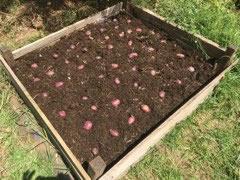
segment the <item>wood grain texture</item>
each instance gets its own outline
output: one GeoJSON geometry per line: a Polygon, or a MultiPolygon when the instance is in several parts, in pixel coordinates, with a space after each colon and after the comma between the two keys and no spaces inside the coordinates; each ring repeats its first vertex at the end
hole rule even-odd
{"type": "MultiPolygon", "coordinates": [[[[117,163],[103,175],[100,179],[106,180],[111,179],[117,179],[126,173],[129,168],[142,159],[149,149],[153,146],[170,131],[178,123],[184,120],[188,116],[208,97],[224,75],[228,71],[236,64],[236,60],[233,64],[231,64],[223,71],[224,67],[221,67],[221,73],[206,86],[182,106],[162,124],[151,133],[117,163]]],[[[230,62],[235,52],[234,48],[230,48],[226,51],[217,44],[209,40],[198,35],[190,34],[172,23],[167,22],[163,17],[159,16],[148,10],[139,8],[127,3],[126,10],[138,18],[164,31],[173,38],[177,38],[182,45],[200,51],[204,50],[211,58],[217,58],[224,59],[223,61],[230,62]],[[199,50],[199,43],[201,47],[199,50]]],[[[19,80],[9,66],[9,62],[0,55],[0,60],[8,73],[11,80],[20,95],[38,120],[51,136],[55,145],[66,159],[72,170],[76,173],[79,178],[90,179],[89,176],[55,129],[19,80]]],[[[16,59],[24,55],[37,49],[51,45],[58,41],[60,38],[82,28],[88,24],[99,22],[106,18],[117,14],[122,10],[123,4],[120,3],[103,11],[93,16],[78,22],[61,30],[35,42],[28,45],[13,52],[13,58],[16,59]]]]}

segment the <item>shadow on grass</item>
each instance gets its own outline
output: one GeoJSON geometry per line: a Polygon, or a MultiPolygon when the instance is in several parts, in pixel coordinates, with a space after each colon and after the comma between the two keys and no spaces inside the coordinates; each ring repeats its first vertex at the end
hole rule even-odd
{"type": "Polygon", "coordinates": [[[8,13],[11,17],[11,10],[14,6],[14,13],[13,17],[15,26],[20,24],[30,28],[41,29],[49,33],[54,32],[64,27],[73,23],[89,16],[94,13],[107,7],[115,4],[122,0],[67,0],[69,1],[63,0],[2,0],[0,4],[0,10],[7,14],[8,13]]]}
{"type": "Polygon", "coordinates": [[[22,177],[22,180],[72,180],[72,179],[69,175],[62,173],[60,173],[56,176],[47,177],[41,176],[34,177],[34,176],[36,172],[35,170],[33,171],[29,171],[29,170],[25,172],[22,177]]]}

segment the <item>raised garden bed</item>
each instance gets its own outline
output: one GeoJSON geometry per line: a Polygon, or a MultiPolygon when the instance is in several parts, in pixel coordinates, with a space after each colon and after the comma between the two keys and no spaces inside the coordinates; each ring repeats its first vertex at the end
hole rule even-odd
{"type": "Polygon", "coordinates": [[[13,56],[6,50],[2,49],[3,57],[1,61],[9,73],[19,93],[31,108],[36,116],[45,127],[56,145],[78,178],[82,177],[89,178],[85,170],[95,178],[105,172],[101,179],[116,178],[127,170],[132,164],[137,162],[149,148],[153,145],[177,123],[182,120],[188,115],[208,96],[227,70],[234,66],[229,62],[235,51],[232,47],[225,51],[206,39],[189,34],[173,25],[166,22],[160,17],[129,4],[126,11],[122,11],[122,3],[121,3],[94,16],[73,25],[27,46],[13,52],[13,56]],[[81,164],[89,166],[84,169],[81,164]]]}

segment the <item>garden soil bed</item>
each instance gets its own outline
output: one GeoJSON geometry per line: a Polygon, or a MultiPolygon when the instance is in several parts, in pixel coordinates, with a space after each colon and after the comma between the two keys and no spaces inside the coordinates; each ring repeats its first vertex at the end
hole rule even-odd
{"type": "Polygon", "coordinates": [[[63,38],[53,46],[34,51],[18,59],[12,67],[19,78],[51,122],[66,143],[81,163],[92,160],[96,155],[100,155],[108,165],[118,158],[151,129],[163,122],[168,115],[186,100],[204,84],[214,76],[213,67],[208,63],[200,55],[183,48],[164,34],[145,25],[140,21],[126,14],[122,13],[99,24],[88,25],[82,30],[74,33],[67,37],[63,38]]]}

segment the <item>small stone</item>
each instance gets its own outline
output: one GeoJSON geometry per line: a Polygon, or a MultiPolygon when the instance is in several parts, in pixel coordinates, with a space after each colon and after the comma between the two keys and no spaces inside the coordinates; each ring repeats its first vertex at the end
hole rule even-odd
{"type": "Polygon", "coordinates": [[[88,100],[88,97],[87,96],[83,96],[82,99],[83,100],[88,100]]]}
{"type": "Polygon", "coordinates": [[[48,98],[48,93],[47,92],[43,92],[42,95],[42,97],[46,98],[47,96],[48,98]]]}
{"type": "Polygon", "coordinates": [[[54,53],[53,56],[56,60],[59,56],[58,54],[54,53]]]}
{"type": "Polygon", "coordinates": [[[131,46],[132,46],[133,42],[134,41],[129,40],[131,41],[128,41],[128,45],[131,46]]]}
{"type": "Polygon", "coordinates": [[[185,55],[180,53],[179,53],[175,55],[177,56],[177,57],[181,59],[185,58],[185,55]]]}
{"type": "Polygon", "coordinates": [[[113,49],[113,45],[110,44],[107,46],[109,50],[113,49]]]}
{"type": "Polygon", "coordinates": [[[102,59],[102,57],[100,56],[96,56],[97,61],[98,60],[102,59]]]}
{"type": "Polygon", "coordinates": [[[84,69],[85,66],[83,65],[79,65],[78,68],[80,70],[84,69]]]}
{"type": "Polygon", "coordinates": [[[133,31],[130,29],[128,29],[127,32],[129,34],[131,34],[133,31]]]}
{"type": "Polygon", "coordinates": [[[115,84],[119,85],[120,83],[120,82],[119,78],[115,78],[114,83],[115,81],[115,84]]]}
{"type": "Polygon", "coordinates": [[[137,82],[135,82],[134,85],[134,87],[138,88],[137,87],[139,86],[137,82]]]}
{"type": "Polygon", "coordinates": [[[153,52],[155,49],[151,47],[148,47],[148,52],[153,52]]]}
{"type": "Polygon", "coordinates": [[[91,31],[86,31],[85,35],[86,34],[88,36],[92,35],[91,34],[91,31]]]}
{"type": "Polygon", "coordinates": [[[182,81],[178,79],[175,81],[175,82],[180,85],[182,84],[182,81]]]}
{"type": "Polygon", "coordinates": [[[188,71],[193,72],[195,72],[195,68],[192,66],[191,65],[188,69],[188,71]]]}
{"type": "Polygon", "coordinates": [[[119,33],[120,38],[121,37],[124,37],[125,33],[123,32],[119,33]]]}
{"type": "Polygon", "coordinates": [[[101,80],[102,79],[104,78],[104,75],[102,74],[98,76],[101,80]]]}
{"type": "Polygon", "coordinates": [[[164,44],[168,43],[167,42],[166,40],[161,40],[160,42],[164,44]]]}
{"type": "Polygon", "coordinates": [[[88,52],[88,48],[84,47],[83,49],[82,47],[82,52],[88,52]]]}
{"type": "Polygon", "coordinates": [[[132,71],[137,71],[137,67],[135,66],[133,66],[132,69],[132,71]]]}
{"type": "Polygon", "coordinates": [[[99,152],[99,149],[95,147],[96,148],[92,148],[91,153],[92,151],[92,154],[96,156],[99,152]]]}
{"type": "Polygon", "coordinates": [[[109,40],[111,38],[109,36],[105,36],[104,38],[105,40],[109,40]]]}
{"type": "Polygon", "coordinates": [[[72,50],[76,48],[76,46],[72,44],[70,47],[72,50]]]}
{"type": "Polygon", "coordinates": [[[152,76],[154,76],[158,73],[154,70],[150,70],[152,71],[150,72],[152,76]]]}
{"type": "Polygon", "coordinates": [[[65,62],[65,64],[69,64],[70,62],[70,61],[66,59],[65,62]]]}
{"type": "Polygon", "coordinates": [[[48,70],[50,71],[47,71],[46,75],[50,77],[54,75],[54,71],[52,70],[48,70]]]}

